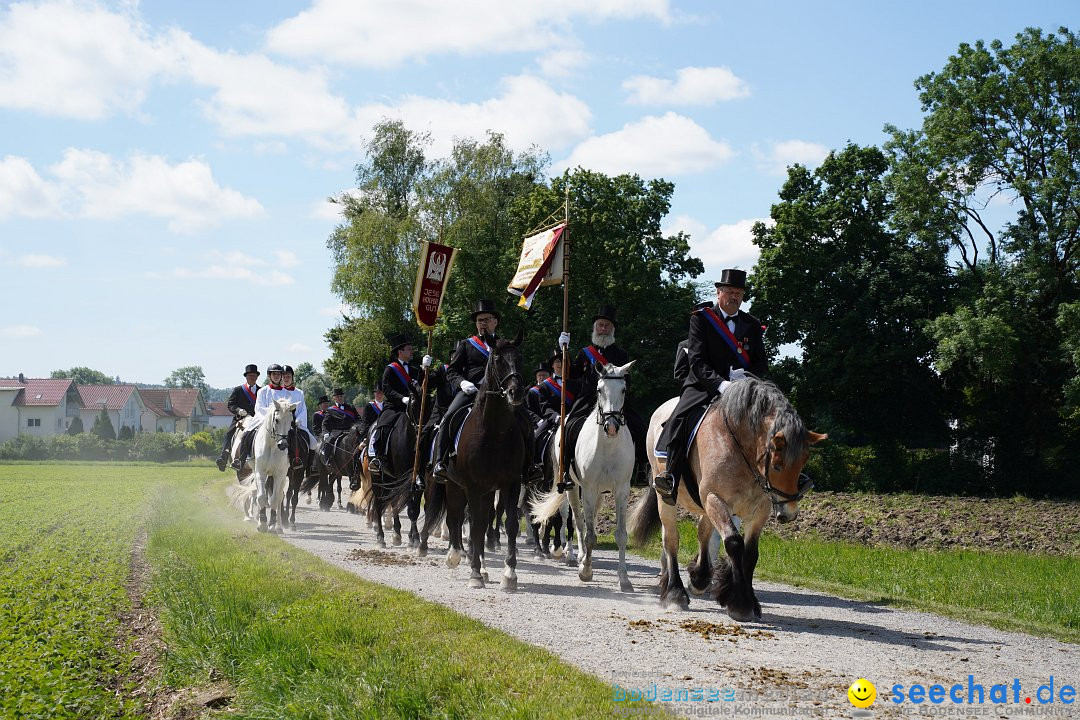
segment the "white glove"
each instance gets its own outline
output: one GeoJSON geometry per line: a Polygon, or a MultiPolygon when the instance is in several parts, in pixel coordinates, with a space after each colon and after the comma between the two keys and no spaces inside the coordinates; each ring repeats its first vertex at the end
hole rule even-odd
{"type": "Polygon", "coordinates": [[[562,332],[559,337],[558,344],[562,347],[568,347],[570,342],[570,336],[568,332],[562,332]]]}
{"type": "Polygon", "coordinates": [[[736,368],[732,366],[729,369],[729,380],[733,382],[741,380],[746,379],[747,375],[746,369],[740,368],[736,368]]]}
{"type": "Polygon", "coordinates": [[[404,397],[403,396],[402,401],[405,406],[408,406],[410,402],[411,398],[409,397],[404,397]]]}
{"type": "Polygon", "coordinates": [[[727,381],[721,381],[718,387],[720,394],[723,394],[726,390],[733,382],[727,381]]]}
{"type": "Polygon", "coordinates": [[[244,409],[240,409],[239,408],[236,414],[238,418],[242,419],[248,417],[248,412],[244,409]]]}
{"type": "Polygon", "coordinates": [[[460,384],[460,388],[462,392],[469,396],[475,395],[477,392],[477,387],[471,382],[467,380],[463,380],[460,384]]]}
{"type": "Polygon", "coordinates": [[[433,360],[432,356],[428,355],[424,355],[422,359],[422,367],[425,369],[431,368],[433,360]]]}

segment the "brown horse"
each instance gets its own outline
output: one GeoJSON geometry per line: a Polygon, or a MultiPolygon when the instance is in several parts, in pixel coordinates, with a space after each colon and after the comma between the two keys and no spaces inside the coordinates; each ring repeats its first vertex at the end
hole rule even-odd
{"type": "MultiPolygon", "coordinates": [[[[446,508],[451,547],[447,557],[447,565],[456,566],[463,550],[462,531],[467,503],[470,515],[470,587],[483,588],[485,581],[483,563],[486,531],[490,524],[494,494],[497,489],[504,497],[517,499],[520,491],[523,464],[529,451],[517,409],[525,400],[527,389],[522,373],[521,334],[514,341],[498,340],[491,349],[485,369],[485,376],[473,409],[461,427],[456,457],[449,467],[450,479],[446,486],[446,508]]],[[[514,530],[507,535],[507,554],[501,587],[508,591],[516,590],[518,508],[516,503],[506,503],[506,526],[514,530]]]]}
{"type": "MultiPolygon", "coordinates": [[[[785,396],[773,383],[752,377],[733,383],[707,409],[687,457],[687,466],[677,503],[698,517],[699,555],[689,565],[691,588],[698,595],[709,590],[735,621],[748,621],[761,616],[761,608],[752,587],[760,533],[771,516],[784,523],[797,517],[799,500],[813,485],[801,471],[809,456],[810,446],[828,437],[808,430],[785,396]],[[707,546],[714,528],[721,534],[727,556],[718,560],[714,569],[707,546]],[[744,525],[742,535],[736,527],[732,515],[738,515],[744,525]]],[[[678,561],[679,537],[675,507],[664,504],[652,491],[644,494],[631,515],[631,533],[636,543],[643,543],[659,521],[663,528],[660,588],[662,605],[687,608],[690,600],[681,579],[678,561]]],[[[649,448],[654,448],[662,427],[678,401],[676,397],[653,412],[648,433],[649,448]]],[[[663,470],[664,460],[649,452],[654,476],[663,470]]]]}

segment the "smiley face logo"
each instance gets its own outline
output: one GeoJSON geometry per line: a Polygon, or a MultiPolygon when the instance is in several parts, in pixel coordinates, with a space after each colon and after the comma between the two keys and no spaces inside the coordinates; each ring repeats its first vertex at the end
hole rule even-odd
{"type": "Polygon", "coordinates": [[[876,698],[876,689],[874,685],[864,678],[860,678],[853,683],[849,688],[847,693],[849,701],[857,708],[866,708],[873,704],[876,698]]]}

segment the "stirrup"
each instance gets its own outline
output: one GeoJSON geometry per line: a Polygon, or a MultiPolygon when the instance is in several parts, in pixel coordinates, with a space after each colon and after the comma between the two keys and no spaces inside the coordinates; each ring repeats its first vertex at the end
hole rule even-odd
{"type": "Polygon", "coordinates": [[[239,471],[244,468],[245,462],[241,457],[236,457],[238,458],[233,459],[230,465],[233,469],[239,471]]]}
{"type": "Polygon", "coordinates": [[[441,460],[436,462],[432,470],[433,477],[437,483],[444,484],[449,480],[448,467],[444,461],[441,460]]]}
{"type": "Polygon", "coordinates": [[[677,487],[673,475],[668,472],[663,472],[654,477],[652,487],[664,503],[670,506],[675,506],[677,503],[677,487]]]}
{"type": "Polygon", "coordinates": [[[381,461],[378,456],[373,456],[369,461],[368,468],[370,473],[375,474],[381,474],[382,470],[382,465],[381,461]]]}
{"type": "Polygon", "coordinates": [[[564,473],[562,481],[556,484],[556,488],[560,494],[568,490],[572,490],[576,486],[574,481],[572,480],[568,468],[564,473]]]}

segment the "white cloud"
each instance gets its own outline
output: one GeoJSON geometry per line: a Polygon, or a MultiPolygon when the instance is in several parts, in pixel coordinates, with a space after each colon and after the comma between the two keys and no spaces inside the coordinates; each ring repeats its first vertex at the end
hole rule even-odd
{"type": "Polygon", "coordinates": [[[577,146],[566,160],[556,164],[556,171],[579,166],[609,174],[635,172],[646,177],[670,176],[704,171],[726,161],[736,154],[726,142],[712,139],[706,130],[689,118],[668,111],[663,117],[648,116],[637,122],[628,124],[619,131],[589,138],[577,146]]]}
{"type": "Polygon", "coordinates": [[[204,161],[193,159],[171,165],[164,157],[135,153],[125,160],[118,160],[98,151],[69,148],[61,161],[48,169],[56,178],[58,192],[72,197],[75,216],[97,219],[109,219],[133,215],[147,215],[168,219],[170,230],[180,233],[194,232],[217,224],[225,219],[254,217],[263,214],[263,208],[257,201],[231,189],[220,186],[213,177],[210,167],[204,161]]]}
{"type": "MultiPolygon", "coordinates": [[[[337,222],[343,220],[343,204],[339,202],[332,202],[327,199],[322,199],[312,203],[309,216],[315,219],[333,221],[337,222]]],[[[363,195],[362,191],[357,188],[350,188],[337,193],[336,197],[340,198],[346,196],[358,199],[363,195]]]]}
{"type": "Polygon", "coordinates": [[[42,334],[41,329],[35,326],[27,325],[8,325],[0,327],[0,336],[6,337],[17,338],[37,336],[42,334]]]}
{"type": "Polygon", "coordinates": [[[275,259],[275,264],[281,267],[290,268],[299,265],[299,260],[295,253],[285,250],[277,250],[272,253],[275,259]]]}
{"type": "Polygon", "coordinates": [[[787,141],[773,142],[768,152],[763,152],[755,146],[754,153],[757,158],[760,169],[770,174],[782,176],[786,174],[788,166],[798,163],[811,168],[818,166],[829,153],[829,149],[824,145],[800,140],[789,140],[787,141]]]}
{"type": "Polygon", "coordinates": [[[183,279],[221,280],[231,281],[244,281],[261,286],[281,286],[294,284],[296,280],[290,275],[282,271],[277,267],[293,267],[299,264],[299,260],[293,252],[286,250],[275,250],[270,252],[270,259],[250,255],[241,251],[214,251],[209,254],[210,264],[200,269],[176,268],[172,271],[172,276],[183,279]]]}
{"type": "Polygon", "coordinates": [[[267,45],[273,53],[374,67],[391,67],[409,59],[448,54],[473,55],[531,52],[549,50],[553,40],[569,35],[575,22],[594,22],[643,18],[667,23],[671,20],[668,0],[598,0],[591,2],[576,0],[521,0],[511,3],[495,0],[459,0],[455,2],[432,2],[424,0],[316,0],[311,8],[283,22],[268,32],[267,45]]]}
{"type": "Polygon", "coordinates": [[[753,243],[752,227],[757,222],[764,222],[769,225],[773,224],[773,220],[761,218],[744,219],[731,224],[724,224],[705,234],[706,227],[692,218],[681,216],[672,223],[670,230],[682,230],[690,234],[690,250],[692,255],[701,259],[707,269],[715,269],[736,267],[749,271],[757,261],[760,251],[753,243]]]}
{"type": "Polygon", "coordinates": [[[95,3],[61,0],[54,2],[9,4],[6,13],[0,14],[0,106],[38,111],[43,114],[92,120],[106,117],[116,111],[135,111],[144,98],[147,88],[155,76],[168,71],[169,61],[167,50],[160,41],[150,37],[146,29],[134,15],[123,12],[112,12],[95,3]]]}
{"type": "Polygon", "coordinates": [[[31,268],[53,268],[66,266],[69,263],[65,257],[52,256],[44,254],[25,254],[19,258],[18,263],[24,267],[31,268]]]}
{"type": "Polygon", "coordinates": [[[455,138],[480,137],[489,129],[502,133],[511,147],[522,150],[534,144],[551,149],[564,148],[588,135],[591,113],[587,105],[573,95],[558,92],[542,79],[527,75],[504,77],[500,96],[480,102],[467,103],[417,96],[406,96],[394,105],[370,105],[357,109],[350,134],[357,148],[375,123],[384,118],[399,118],[410,128],[432,132],[432,155],[438,157],[448,156],[455,138]]]}
{"type": "Polygon", "coordinates": [[[592,59],[589,54],[581,50],[566,48],[556,48],[540,56],[537,62],[541,74],[547,77],[562,78],[568,77],[581,70],[592,59]]]}
{"type": "Polygon", "coordinates": [[[747,97],[750,93],[748,86],[727,67],[686,67],[678,70],[676,81],[648,76],[636,76],[623,82],[622,87],[630,93],[628,103],[644,105],[713,105],[718,102],[747,97]]]}
{"type": "Polygon", "coordinates": [[[0,220],[17,215],[35,218],[63,215],[63,205],[60,201],[57,190],[40,176],[27,159],[14,156],[6,156],[0,163],[0,220]]]}

